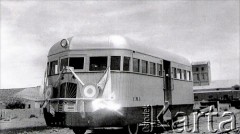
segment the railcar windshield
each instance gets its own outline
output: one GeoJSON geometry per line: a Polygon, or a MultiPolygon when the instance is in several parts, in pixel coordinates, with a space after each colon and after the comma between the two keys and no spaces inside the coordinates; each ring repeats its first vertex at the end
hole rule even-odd
{"type": "Polygon", "coordinates": [[[84,57],[69,57],[71,58],[67,58],[61,59],[60,71],[65,67],[69,65],[70,66],[74,68],[75,69],[83,69],[84,67],[84,57]]]}
{"type": "Polygon", "coordinates": [[[70,58],[69,59],[69,66],[74,67],[74,69],[83,69],[84,65],[84,58],[82,57],[72,57],[70,58]]]}
{"type": "Polygon", "coordinates": [[[97,71],[106,70],[107,66],[107,57],[90,57],[90,66],[89,70],[92,71],[97,71]]]}

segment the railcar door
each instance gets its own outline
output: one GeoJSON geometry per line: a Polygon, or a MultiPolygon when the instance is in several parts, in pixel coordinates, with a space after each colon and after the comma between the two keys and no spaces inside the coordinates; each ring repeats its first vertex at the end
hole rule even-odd
{"type": "Polygon", "coordinates": [[[171,85],[171,68],[170,61],[163,60],[163,71],[164,81],[163,79],[164,84],[163,82],[164,88],[164,101],[168,101],[170,105],[171,103],[172,105],[172,92],[171,88],[172,90],[171,85]]]}

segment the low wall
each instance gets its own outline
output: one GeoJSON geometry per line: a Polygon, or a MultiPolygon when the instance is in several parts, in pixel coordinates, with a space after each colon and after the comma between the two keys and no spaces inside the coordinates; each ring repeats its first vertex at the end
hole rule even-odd
{"type": "Polygon", "coordinates": [[[42,109],[0,109],[0,119],[6,119],[21,118],[30,118],[31,115],[35,115],[37,117],[43,116],[43,112],[42,109]]]}

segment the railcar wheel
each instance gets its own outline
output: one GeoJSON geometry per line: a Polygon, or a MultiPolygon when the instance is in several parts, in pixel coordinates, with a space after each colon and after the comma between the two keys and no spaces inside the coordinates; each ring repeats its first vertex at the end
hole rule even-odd
{"type": "Polygon", "coordinates": [[[72,128],[73,132],[76,134],[85,134],[86,130],[86,128],[72,128]]]}
{"type": "Polygon", "coordinates": [[[132,124],[134,125],[129,125],[124,127],[125,132],[127,132],[129,134],[139,134],[139,125],[137,124],[132,124]]]}

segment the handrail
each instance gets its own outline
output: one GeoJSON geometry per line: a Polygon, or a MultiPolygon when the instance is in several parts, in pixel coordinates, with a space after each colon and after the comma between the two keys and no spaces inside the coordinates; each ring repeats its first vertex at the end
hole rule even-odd
{"type": "Polygon", "coordinates": [[[82,80],[78,77],[71,67],[67,67],[67,69],[71,71],[71,72],[74,76],[80,83],[83,87],[85,85],[82,80]]]}
{"type": "Polygon", "coordinates": [[[166,89],[166,77],[165,70],[163,70],[163,89],[166,89]]]}

